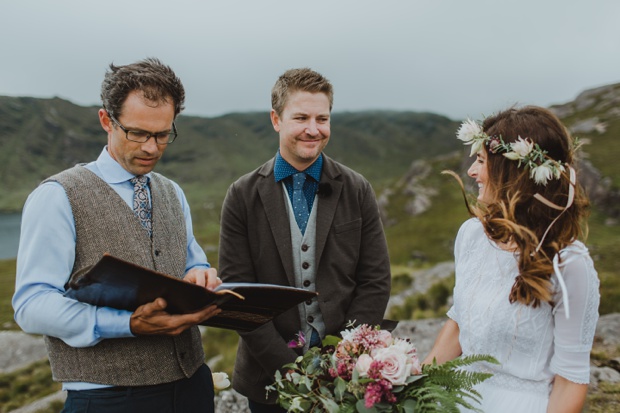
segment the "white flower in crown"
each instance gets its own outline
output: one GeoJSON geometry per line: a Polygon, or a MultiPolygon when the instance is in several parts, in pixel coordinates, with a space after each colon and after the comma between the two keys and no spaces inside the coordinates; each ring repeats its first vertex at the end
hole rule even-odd
{"type": "Polygon", "coordinates": [[[461,126],[457,132],[457,138],[462,141],[467,145],[472,145],[470,153],[470,157],[481,150],[485,142],[488,138],[484,133],[481,127],[477,122],[470,119],[468,119],[460,125],[461,126]]]}
{"type": "Polygon", "coordinates": [[[537,184],[541,184],[546,186],[547,182],[553,177],[555,176],[554,169],[555,169],[552,163],[547,161],[539,165],[531,168],[530,173],[530,177],[534,179],[537,184]]]}
{"type": "Polygon", "coordinates": [[[511,143],[511,147],[513,151],[517,153],[521,158],[527,157],[532,151],[534,147],[534,143],[528,139],[524,139],[519,136],[515,142],[511,143]]]}

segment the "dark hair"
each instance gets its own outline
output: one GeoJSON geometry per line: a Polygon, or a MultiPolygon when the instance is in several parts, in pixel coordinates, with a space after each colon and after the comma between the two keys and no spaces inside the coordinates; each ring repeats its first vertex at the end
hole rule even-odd
{"type": "MultiPolygon", "coordinates": [[[[574,203],[550,226],[561,212],[546,205],[534,198],[537,193],[558,206],[567,205],[570,183],[568,168],[559,179],[550,179],[546,185],[538,184],[530,176],[530,170],[517,161],[506,158],[501,151],[494,153],[484,144],[487,157],[488,178],[487,189],[490,199],[486,204],[479,204],[470,208],[470,212],[480,219],[488,236],[493,240],[516,246],[519,274],[512,288],[509,298],[510,302],[519,302],[536,307],[542,302],[552,303],[553,289],[551,279],[553,272],[552,258],[562,249],[587,232],[585,220],[588,214],[589,202],[581,186],[576,181],[574,203]],[[548,228],[549,230],[539,251],[535,250],[548,228]]],[[[574,169],[574,145],[569,133],[558,118],[549,110],[534,106],[527,106],[519,109],[511,108],[484,119],[482,129],[489,137],[501,137],[506,144],[514,142],[519,138],[528,139],[545,151],[548,158],[570,165],[574,169]]]]}
{"type": "Polygon", "coordinates": [[[292,69],[288,70],[279,77],[272,89],[271,98],[273,110],[280,116],[284,108],[291,93],[298,91],[304,91],[312,93],[324,93],[329,99],[330,112],[333,105],[333,88],[329,80],[320,74],[308,68],[302,68],[300,69],[292,69]]]}
{"type": "Polygon", "coordinates": [[[166,102],[170,99],[173,103],[175,118],[184,108],[185,92],[181,81],[169,66],[165,65],[155,58],[147,58],[138,62],[122,66],[116,66],[110,63],[110,69],[106,72],[101,89],[101,97],[104,109],[111,115],[117,118],[121,116],[122,106],[129,94],[137,90],[143,92],[144,98],[156,102],[166,102]]]}

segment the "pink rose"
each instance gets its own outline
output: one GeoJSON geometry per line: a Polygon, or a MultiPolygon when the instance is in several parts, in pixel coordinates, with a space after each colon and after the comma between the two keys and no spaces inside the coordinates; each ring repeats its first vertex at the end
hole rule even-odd
{"type": "Polygon", "coordinates": [[[377,349],[374,355],[374,359],[383,363],[381,370],[381,376],[395,385],[404,385],[407,377],[410,375],[411,367],[407,364],[408,356],[398,348],[392,346],[387,348],[377,349]]]}
{"type": "Polygon", "coordinates": [[[411,364],[411,375],[418,375],[422,373],[421,369],[421,365],[417,355],[413,355],[415,356],[412,356],[410,360],[409,360],[411,364]]]}
{"type": "Polygon", "coordinates": [[[363,354],[358,357],[355,367],[361,377],[364,377],[368,375],[368,371],[370,367],[373,360],[371,356],[367,354],[363,354]]]}
{"type": "Polygon", "coordinates": [[[392,344],[393,340],[393,338],[390,332],[386,330],[379,330],[378,333],[378,339],[379,341],[382,345],[382,347],[388,347],[392,344]]]}

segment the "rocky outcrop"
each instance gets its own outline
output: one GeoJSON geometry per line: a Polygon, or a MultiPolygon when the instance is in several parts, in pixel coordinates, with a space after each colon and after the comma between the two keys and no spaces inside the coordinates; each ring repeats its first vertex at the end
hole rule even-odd
{"type": "Polygon", "coordinates": [[[599,171],[592,165],[590,161],[584,159],[580,159],[577,165],[579,172],[579,180],[585,189],[592,204],[597,205],[609,218],[607,221],[608,225],[613,225],[617,224],[620,217],[620,190],[613,187],[612,181],[610,177],[603,177],[599,171]]]}
{"type": "Polygon", "coordinates": [[[391,309],[405,304],[406,300],[417,293],[426,292],[434,283],[447,278],[454,274],[454,262],[445,262],[436,265],[429,269],[421,270],[412,272],[411,276],[412,280],[411,285],[403,291],[398,294],[392,295],[389,300],[387,305],[386,314],[389,314],[391,309]]]}
{"type": "MultiPolygon", "coordinates": [[[[588,131],[595,130],[597,124],[599,123],[598,118],[603,118],[616,117],[620,116],[620,84],[613,84],[587,90],[581,93],[572,101],[565,104],[555,105],[549,108],[559,117],[564,119],[585,111],[598,113],[598,116],[597,121],[591,122],[593,128],[588,131]]],[[[584,122],[585,119],[577,123],[584,122]]]]}
{"type": "Polygon", "coordinates": [[[41,336],[36,336],[30,335],[17,331],[0,331],[0,359],[0,373],[9,373],[19,369],[39,360],[46,358],[47,354],[45,345],[41,336]]]}

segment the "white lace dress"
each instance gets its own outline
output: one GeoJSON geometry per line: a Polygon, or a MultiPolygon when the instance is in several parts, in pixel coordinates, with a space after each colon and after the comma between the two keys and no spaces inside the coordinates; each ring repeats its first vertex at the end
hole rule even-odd
{"type": "Polygon", "coordinates": [[[589,382],[589,357],[598,316],[599,294],[599,281],[587,248],[578,241],[561,251],[558,269],[562,277],[552,276],[557,290],[554,309],[546,303],[536,308],[519,304],[510,304],[508,299],[511,288],[518,273],[514,254],[500,249],[486,235],[478,219],[470,219],[463,224],[458,233],[455,245],[456,283],[454,291],[454,304],[447,315],[459,325],[460,333],[459,340],[464,355],[487,354],[494,356],[501,364],[479,363],[474,369],[494,373],[493,377],[480,384],[477,389],[484,398],[480,408],[486,413],[545,413],[554,376],[557,374],[573,382],[584,384],[589,382]],[[569,317],[567,318],[566,294],[568,298],[569,317]]]}

